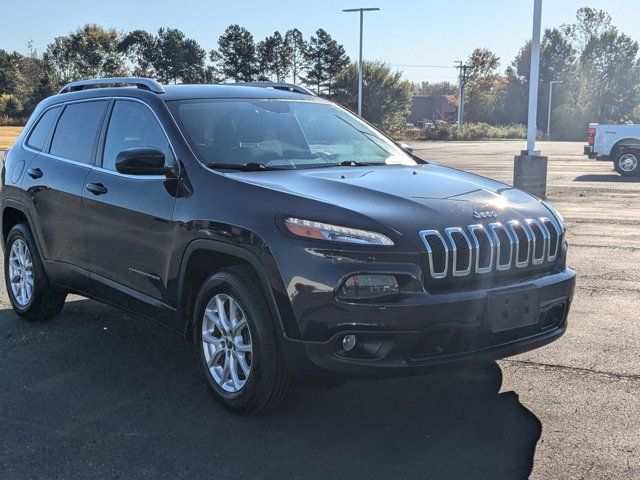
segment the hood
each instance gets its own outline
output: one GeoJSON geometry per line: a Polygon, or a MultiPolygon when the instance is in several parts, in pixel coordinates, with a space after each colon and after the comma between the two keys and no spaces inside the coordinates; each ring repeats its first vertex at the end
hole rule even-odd
{"type": "MultiPolygon", "coordinates": [[[[494,211],[497,215],[497,221],[505,222],[512,219],[522,219],[532,215],[550,215],[535,197],[505,184],[461,171],[432,164],[411,166],[345,167],[256,172],[232,172],[225,176],[262,187],[342,207],[366,216],[400,232],[405,232],[452,226],[463,226],[484,221],[474,218],[474,212],[494,211]]],[[[318,212],[318,220],[331,220],[322,217],[322,212],[318,212]]]]}

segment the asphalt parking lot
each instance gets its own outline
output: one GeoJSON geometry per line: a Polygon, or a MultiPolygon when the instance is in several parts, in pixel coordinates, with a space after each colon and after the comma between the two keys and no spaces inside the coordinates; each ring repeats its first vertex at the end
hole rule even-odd
{"type": "MultiPolygon", "coordinates": [[[[193,365],[190,344],[166,329],[118,310],[76,297],[70,299],[60,317],[49,323],[32,324],[19,321],[11,309],[3,285],[0,296],[0,479],[38,478],[280,478],[484,478],[489,479],[540,478],[640,479],[640,179],[629,180],[618,176],[609,163],[590,161],[581,155],[581,143],[542,143],[538,145],[549,158],[549,199],[566,218],[569,230],[570,264],[578,270],[578,284],[567,334],[552,345],[498,363],[503,379],[501,389],[461,389],[441,375],[395,380],[350,383],[332,390],[303,389],[295,392],[281,408],[253,418],[229,415],[215,405],[193,365]]],[[[523,142],[414,143],[416,153],[435,162],[511,182],[513,155],[524,147],[523,142]]]]}

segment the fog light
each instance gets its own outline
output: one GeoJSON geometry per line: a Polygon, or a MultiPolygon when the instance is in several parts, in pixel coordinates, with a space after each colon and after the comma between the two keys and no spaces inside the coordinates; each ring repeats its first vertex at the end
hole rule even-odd
{"type": "Polygon", "coordinates": [[[356,335],[351,335],[351,334],[343,337],[342,343],[343,349],[347,352],[351,351],[356,345],[357,341],[357,339],[356,335]]]}
{"type": "Polygon", "coordinates": [[[339,297],[343,299],[350,299],[354,300],[363,299],[369,299],[389,295],[396,294],[400,291],[397,279],[394,275],[368,274],[362,275],[354,275],[348,278],[344,283],[339,292],[339,297]]]}

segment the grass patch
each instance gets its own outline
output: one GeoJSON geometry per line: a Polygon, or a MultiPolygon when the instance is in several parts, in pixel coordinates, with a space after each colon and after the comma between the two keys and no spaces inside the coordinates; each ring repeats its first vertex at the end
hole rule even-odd
{"type": "Polygon", "coordinates": [[[0,149],[9,148],[14,142],[24,127],[20,126],[0,126],[0,149]]]}

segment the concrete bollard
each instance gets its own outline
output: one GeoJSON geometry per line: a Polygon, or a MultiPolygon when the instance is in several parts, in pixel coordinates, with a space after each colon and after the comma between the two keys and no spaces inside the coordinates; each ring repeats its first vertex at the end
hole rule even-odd
{"type": "Polygon", "coordinates": [[[536,155],[528,155],[528,151],[522,151],[520,155],[514,157],[514,170],[513,185],[534,195],[542,199],[546,198],[547,169],[548,157],[536,155]]]}

